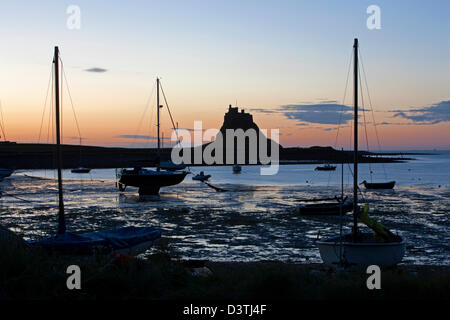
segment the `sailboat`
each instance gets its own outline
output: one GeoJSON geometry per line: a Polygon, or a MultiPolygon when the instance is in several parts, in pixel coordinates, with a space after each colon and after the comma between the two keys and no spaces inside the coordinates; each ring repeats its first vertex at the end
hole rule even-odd
{"type": "MultiPolygon", "coordinates": [[[[160,81],[158,77],[156,80],[157,86],[156,96],[157,120],[157,160],[158,164],[156,170],[152,170],[139,167],[136,167],[131,170],[127,169],[123,169],[118,173],[119,183],[119,190],[124,191],[127,186],[139,187],[139,195],[151,195],[149,196],[159,195],[159,191],[161,187],[176,185],[182,182],[188,173],[187,171],[178,171],[171,166],[167,171],[163,169],[168,167],[166,166],[161,167],[160,154],[161,145],[160,136],[160,108],[162,107],[159,102],[160,88],[160,81]]],[[[182,165],[180,168],[184,168],[182,165]]]]}
{"type": "Polygon", "coordinates": [[[59,84],[59,50],[57,45],[54,50],[54,57],[53,61],[55,78],[55,111],[56,125],[56,158],[58,181],[58,202],[59,206],[57,235],[52,237],[29,242],[30,245],[42,248],[55,253],[75,255],[89,255],[95,253],[110,253],[117,252],[129,254],[137,254],[143,251],[153,244],[154,241],[161,237],[161,229],[153,227],[137,227],[131,226],[81,234],[75,234],[70,232],[66,232],[66,227],[63,194],[62,171],[62,157],[60,145],[60,102],[59,95],[60,91],[59,84]]]}
{"type": "Polygon", "coordinates": [[[395,265],[401,261],[405,253],[405,243],[401,236],[395,235],[382,225],[368,217],[368,204],[361,212],[358,203],[358,98],[358,39],[354,39],[354,135],[354,154],[353,185],[353,226],[352,233],[348,234],[341,234],[338,236],[322,239],[316,242],[323,262],[328,265],[345,265],[357,267],[363,267],[371,265],[376,265],[386,267],[395,265]],[[365,233],[358,231],[358,219],[374,230],[374,234],[365,233]]]}
{"type": "Polygon", "coordinates": [[[339,197],[330,198],[314,199],[300,200],[298,201],[310,202],[308,203],[301,204],[296,208],[296,212],[301,215],[316,216],[336,216],[343,215],[353,210],[353,204],[351,201],[347,201],[347,197],[344,197],[344,164],[342,161],[341,166],[341,196],[339,197]],[[336,201],[329,201],[334,200],[336,201]]]}

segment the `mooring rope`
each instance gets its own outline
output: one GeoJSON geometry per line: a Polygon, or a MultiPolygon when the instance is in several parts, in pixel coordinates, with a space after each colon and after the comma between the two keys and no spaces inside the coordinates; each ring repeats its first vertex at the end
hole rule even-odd
{"type": "Polygon", "coordinates": [[[0,191],[0,194],[1,196],[5,195],[10,197],[15,198],[22,201],[29,203],[40,203],[40,201],[37,201],[29,200],[13,195],[3,192],[5,191],[0,191]]]}

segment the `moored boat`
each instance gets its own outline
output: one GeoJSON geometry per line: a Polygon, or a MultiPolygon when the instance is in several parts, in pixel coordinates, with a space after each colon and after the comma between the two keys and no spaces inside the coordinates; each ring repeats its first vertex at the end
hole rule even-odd
{"type": "Polygon", "coordinates": [[[233,165],[232,169],[233,173],[241,173],[242,169],[242,167],[240,165],[236,164],[234,165],[233,165]]]}
{"type": "Polygon", "coordinates": [[[125,187],[128,186],[139,187],[139,195],[157,195],[161,187],[164,187],[178,184],[183,181],[188,172],[184,171],[179,172],[177,171],[161,171],[142,168],[135,168],[133,169],[122,169],[118,176],[119,176],[119,185],[122,185],[122,191],[125,191],[125,187]]]}
{"type": "Polygon", "coordinates": [[[112,253],[117,252],[131,254],[136,254],[146,249],[153,244],[155,240],[161,237],[161,229],[153,227],[134,227],[130,226],[117,228],[101,231],[78,234],[66,232],[66,228],[65,213],[63,195],[62,170],[62,158],[60,146],[61,144],[60,118],[59,79],[60,74],[59,69],[59,48],[55,47],[53,63],[54,64],[55,94],[56,154],[56,161],[58,180],[58,231],[55,236],[28,242],[31,246],[40,247],[48,251],[61,254],[76,255],[89,255],[96,252],[105,253],[112,253]]]}
{"type": "Polygon", "coordinates": [[[351,234],[342,234],[342,225],[338,236],[322,239],[316,242],[322,259],[325,264],[332,266],[349,266],[358,268],[372,265],[376,265],[386,267],[394,266],[401,261],[405,253],[405,242],[400,235],[395,235],[382,225],[369,217],[367,213],[369,209],[367,204],[361,213],[358,204],[358,97],[358,39],[354,39],[354,44],[354,120],[353,129],[354,155],[353,178],[353,225],[351,234]],[[360,232],[358,228],[358,219],[374,231],[374,235],[360,232]]]}
{"type": "Polygon", "coordinates": [[[358,233],[357,239],[353,239],[353,234],[347,234],[342,236],[337,236],[317,241],[316,244],[319,249],[321,257],[325,264],[332,266],[342,264],[348,266],[355,266],[366,267],[370,265],[377,265],[381,267],[389,267],[394,265],[401,261],[405,253],[405,244],[403,239],[399,236],[388,242],[381,242],[371,234],[365,233],[358,233]]]}
{"type": "Polygon", "coordinates": [[[70,171],[73,173],[90,173],[91,169],[89,168],[81,167],[77,167],[79,168],[75,168],[70,171]]]}
{"type": "Polygon", "coordinates": [[[297,207],[297,213],[301,215],[322,216],[338,216],[341,214],[345,214],[353,210],[353,203],[346,201],[342,203],[342,205],[338,202],[326,202],[316,203],[302,204],[297,207]]]}
{"type": "Polygon", "coordinates": [[[379,183],[370,183],[365,180],[360,184],[362,184],[364,185],[366,189],[393,189],[395,185],[396,181],[383,182],[379,183]]]}
{"type": "Polygon", "coordinates": [[[187,171],[177,171],[181,168],[185,168],[185,164],[177,165],[172,163],[169,165],[166,163],[160,161],[160,143],[161,145],[160,136],[160,109],[162,106],[159,101],[160,83],[159,77],[156,80],[157,87],[156,94],[157,122],[157,161],[158,165],[155,171],[153,170],[136,167],[132,170],[122,169],[118,175],[119,180],[118,183],[120,191],[125,191],[126,186],[138,187],[139,196],[158,196],[161,187],[176,185],[182,182],[188,173],[187,171]]]}
{"type": "Polygon", "coordinates": [[[124,253],[130,255],[135,255],[144,251],[149,247],[153,245],[154,241],[161,237],[161,229],[153,227],[137,227],[130,226],[105,230],[94,232],[79,234],[68,232],[62,233],[50,238],[28,242],[30,245],[40,247],[50,252],[61,254],[74,255],[91,255],[95,253],[99,253],[106,254],[114,252],[124,253]]]}
{"type": "Polygon", "coordinates": [[[334,171],[336,168],[336,166],[331,166],[333,165],[326,163],[328,164],[326,164],[322,166],[318,166],[314,169],[317,171],[334,171]]]}
{"type": "Polygon", "coordinates": [[[208,180],[211,176],[212,175],[205,175],[203,171],[200,172],[200,173],[192,177],[192,180],[200,181],[203,182],[208,180]]]}

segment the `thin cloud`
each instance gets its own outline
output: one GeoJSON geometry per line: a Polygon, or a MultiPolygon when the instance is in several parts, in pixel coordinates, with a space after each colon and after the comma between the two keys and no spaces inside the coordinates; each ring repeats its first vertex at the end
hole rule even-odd
{"type": "Polygon", "coordinates": [[[97,67],[93,67],[93,68],[86,69],[84,70],[88,72],[99,73],[103,73],[108,71],[108,70],[103,68],[97,67]]]}
{"type": "Polygon", "coordinates": [[[327,103],[323,104],[306,104],[286,105],[279,107],[286,118],[304,122],[317,124],[336,125],[340,123],[345,123],[353,118],[353,108],[348,106],[334,103],[327,103]]]}
{"type": "Polygon", "coordinates": [[[256,108],[250,108],[252,109],[248,109],[252,112],[263,113],[267,113],[269,114],[278,112],[278,110],[272,109],[256,108]]]}
{"type": "Polygon", "coordinates": [[[202,127],[202,129],[186,128],[170,128],[173,130],[184,130],[192,132],[197,131],[204,131],[207,129],[203,129],[202,127]]]}
{"type": "Polygon", "coordinates": [[[78,140],[79,142],[80,138],[82,140],[86,140],[89,138],[80,137],[82,138],[74,136],[70,136],[68,137],[64,137],[67,139],[74,140],[78,140]]]}
{"type": "MultiPolygon", "coordinates": [[[[157,137],[146,135],[118,135],[120,136],[115,136],[115,138],[126,139],[146,140],[157,140],[157,137]]],[[[171,138],[166,137],[160,137],[160,139],[162,139],[167,140],[171,138]]]]}
{"type": "Polygon", "coordinates": [[[413,121],[416,124],[436,124],[442,122],[446,122],[450,121],[450,100],[442,101],[433,105],[426,107],[411,109],[407,111],[401,110],[394,110],[394,117],[398,117],[413,121]]]}
{"type": "Polygon", "coordinates": [[[335,104],[339,102],[336,100],[324,100],[319,102],[322,104],[335,104]]]}

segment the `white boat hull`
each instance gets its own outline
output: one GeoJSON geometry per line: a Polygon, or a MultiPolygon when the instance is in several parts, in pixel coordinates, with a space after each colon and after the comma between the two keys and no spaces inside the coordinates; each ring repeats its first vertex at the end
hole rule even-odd
{"type": "Polygon", "coordinates": [[[340,241],[340,236],[317,241],[316,243],[319,249],[322,260],[326,265],[335,266],[339,265],[341,258],[344,264],[352,266],[365,267],[372,265],[377,265],[381,267],[389,267],[395,265],[401,261],[405,253],[405,242],[402,240],[398,242],[381,243],[377,242],[356,242],[340,241]]]}

